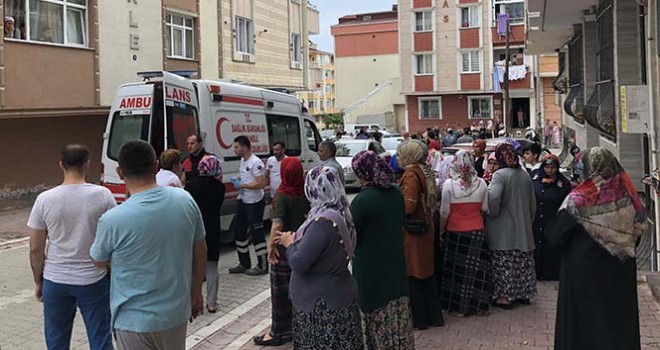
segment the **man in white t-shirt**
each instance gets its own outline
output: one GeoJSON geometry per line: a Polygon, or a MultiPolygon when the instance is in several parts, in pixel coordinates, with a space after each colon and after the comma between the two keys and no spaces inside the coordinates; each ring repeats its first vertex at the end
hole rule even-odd
{"type": "Polygon", "coordinates": [[[241,158],[239,168],[240,178],[232,178],[232,183],[240,192],[237,202],[237,210],[234,223],[234,237],[239,260],[238,266],[229,269],[229,273],[245,273],[252,276],[268,274],[267,249],[263,224],[264,204],[264,189],[267,183],[264,163],[251,152],[251,143],[246,136],[241,135],[234,139],[234,153],[241,158]],[[257,259],[257,267],[252,269],[249,249],[253,243],[257,259]]]}
{"type": "Polygon", "coordinates": [[[46,345],[48,349],[69,349],[76,307],[80,309],[87,331],[90,349],[112,349],[111,318],[109,299],[110,280],[107,276],[107,269],[94,266],[89,254],[90,248],[95,238],[98,221],[101,215],[117,205],[110,191],[103,187],[87,183],[85,179],[89,169],[89,150],[86,146],[74,144],[63,147],[60,165],[64,178],[61,185],[42,193],[37,197],[27,224],[30,229],[30,259],[35,285],[35,295],[38,301],[43,302],[46,345]]]}
{"type": "Polygon", "coordinates": [[[266,166],[266,173],[270,190],[270,196],[271,200],[274,198],[275,194],[281,183],[281,179],[280,172],[281,161],[286,157],[285,152],[286,148],[285,143],[281,141],[278,141],[273,144],[273,155],[267,159],[266,166]]]}
{"type": "Polygon", "coordinates": [[[156,181],[159,186],[165,186],[182,188],[183,186],[181,181],[177,173],[179,173],[181,169],[182,152],[176,149],[166,149],[161,155],[159,161],[160,169],[156,175],[156,181]]]}

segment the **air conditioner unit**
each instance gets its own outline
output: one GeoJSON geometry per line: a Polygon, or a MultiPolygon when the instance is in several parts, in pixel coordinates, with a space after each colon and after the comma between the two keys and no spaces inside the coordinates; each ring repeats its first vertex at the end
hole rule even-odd
{"type": "Polygon", "coordinates": [[[621,123],[622,132],[629,134],[649,133],[650,116],[651,108],[648,97],[648,87],[645,85],[629,85],[627,86],[620,86],[620,101],[621,123]]]}

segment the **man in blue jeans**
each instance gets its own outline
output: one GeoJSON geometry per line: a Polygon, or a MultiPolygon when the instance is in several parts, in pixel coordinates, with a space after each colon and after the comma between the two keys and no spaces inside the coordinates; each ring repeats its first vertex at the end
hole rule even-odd
{"type": "Polygon", "coordinates": [[[30,232],[30,260],[35,283],[35,295],[38,301],[43,301],[46,345],[49,350],[69,349],[76,307],[80,308],[86,328],[91,350],[113,349],[110,326],[109,291],[109,282],[106,269],[95,267],[89,255],[89,250],[94,240],[98,221],[102,214],[116,205],[113,196],[109,190],[100,186],[86,183],[85,179],[89,168],[89,149],[82,145],[67,145],[62,151],[60,165],[64,178],[61,185],[40,194],[37,198],[28,221],[30,232]]]}

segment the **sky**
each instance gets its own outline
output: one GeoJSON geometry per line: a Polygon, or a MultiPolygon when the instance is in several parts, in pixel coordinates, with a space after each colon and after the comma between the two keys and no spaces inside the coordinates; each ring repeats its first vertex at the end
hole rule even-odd
{"type": "Polygon", "coordinates": [[[334,42],[329,30],[331,26],[338,23],[338,18],[350,14],[355,14],[369,12],[390,11],[393,4],[397,4],[397,0],[309,0],[319,9],[320,15],[320,24],[319,28],[320,34],[311,36],[309,39],[318,44],[318,49],[330,52],[334,52],[334,42]]]}

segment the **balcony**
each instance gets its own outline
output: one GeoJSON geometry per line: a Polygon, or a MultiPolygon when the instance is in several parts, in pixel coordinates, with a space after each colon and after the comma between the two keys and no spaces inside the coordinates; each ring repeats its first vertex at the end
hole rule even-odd
{"type": "MultiPolygon", "coordinates": [[[[509,89],[514,90],[533,89],[533,76],[532,72],[529,68],[522,65],[517,66],[511,66],[509,76],[509,89]],[[520,77],[523,72],[519,71],[525,67],[524,77],[520,77]]],[[[504,90],[504,83],[500,82],[501,90],[504,90]]],[[[499,74],[503,74],[504,72],[503,66],[499,74]]],[[[501,80],[503,80],[503,76],[501,75],[501,80]]]]}
{"type": "MultiPolygon", "coordinates": [[[[510,45],[525,45],[525,25],[511,25],[510,27],[511,31],[509,37],[510,45]]],[[[497,27],[491,27],[492,34],[493,46],[506,46],[506,36],[500,36],[497,31],[497,27]]]]}
{"type": "Polygon", "coordinates": [[[582,22],[583,11],[598,5],[599,1],[595,0],[527,0],[528,15],[527,22],[527,49],[533,54],[543,54],[555,52],[555,49],[562,47],[573,34],[573,24],[582,22]]]}

